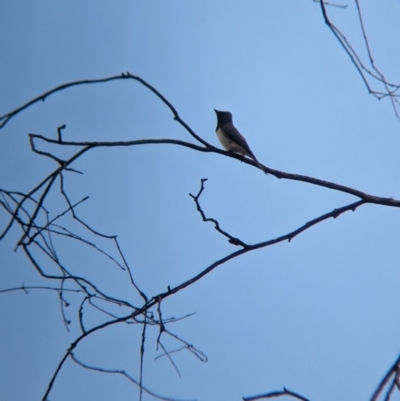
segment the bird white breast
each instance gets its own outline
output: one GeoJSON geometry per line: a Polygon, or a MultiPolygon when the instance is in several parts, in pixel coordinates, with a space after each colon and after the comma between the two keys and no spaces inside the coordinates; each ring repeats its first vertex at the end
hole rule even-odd
{"type": "Polygon", "coordinates": [[[231,150],[232,143],[225,135],[221,128],[218,128],[216,132],[218,138],[224,149],[228,151],[231,150]]]}
{"type": "Polygon", "coordinates": [[[216,131],[217,136],[220,142],[224,148],[225,150],[245,155],[248,155],[248,152],[241,146],[235,142],[229,139],[221,129],[222,128],[218,128],[216,131]]]}

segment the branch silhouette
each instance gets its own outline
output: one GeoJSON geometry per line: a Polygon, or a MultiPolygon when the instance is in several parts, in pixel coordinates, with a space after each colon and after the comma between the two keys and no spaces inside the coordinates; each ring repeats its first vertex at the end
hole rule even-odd
{"type": "Polygon", "coordinates": [[[363,38],[365,49],[367,53],[369,66],[364,62],[359,54],[343,33],[330,19],[327,10],[327,6],[332,6],[332,4],[323,1],[319,1],[323,18],[325,23],[343,48],[360,76],[369,93],[379,100],[389,97],[396,117],[400,120],[399,110],[400,106],[399,99],[400,95],[397,93],[400,87],[400,85],[389,82],[376,64],[373,57],[362,15],[362,11],[360,5],[359,0],[354,0],[356,6],[359,25],[363,38]],[[376,83],[383,86],[382,90],[373,89],[373,84],[376,83]]]}
{"type": "Polygon", "coordinates": [[[285,387],[282,391],[276,391],[263,394],[249,397],[243,397],[243,401],[254,401],[258,400],[267,399],[278,398],[283,396],[287,396],[304,401],[308,401],[310,400],[306,398],[297,393],[294,392],[286,389],[285,387]]]}
{"type": "MultiPolygon", "coordinates": [[[[4,238],[14,225],[20,228],[20,236],[16,246],[21,247],[31,264],[41,277],[51,283],[47,286],[25,286],[1,289],[0,293],[21,290],[28,294],[31,289],[56,292],[59,296],[62,317],[67,330],[70,323],[64,308],[69,305],[67,295],[75,294],[80,296],[77,318],[80,331],[57,365],[44,393],[43,400],[47,400],[66,361],[70,359],[83,368],[105,373],[122,375],[139,387],[139,400],[145,392],[159,399],[172,400],[172,398],[161,396],[144,386],[144,358],[146,351],[145,344],[148,331],[154,329],[158,330],[157,344],[163,351],[156,359],[166,356],[173,367],[180,376],[178,364],[173,358],[177,352],[187,351],[202,362],[207,362],[207,356],[191,344],[169,330],[167,326],[189,316],[165,318],[161,311],[162,302],[194,284],[224,264],[247,253],[266,248],[282,242],[289,242],[304,232],[329,219],[335,219],[366,204],[395,207],[400,207],[400,200],[372,195],[350,187],[312,177],[285,172],[263,166],[268,173],[276,178],[296,181],[348,194],[358,198],[352,202],[324,213],[277,237],[268,239],[264,238],[253,244],[224,230],[216,217],[207,217],[200,202],[205,189],[206,178],[201,180],[197,195],[190,194],[204,223],[212,222],[216,233],[238,249],[203,267],[199,273],[153,296],[148,295],[137,282],[116,235],[105,234],[90,225],[79,214],[80,205],[89,200],[89,195],[72,202],[64,181],[67,174],[84,174],[72,166],[89,151],[99,148],[122,148],[132,146],[172,145],[186,148],[197,152],[217,154],[235,159],[257,168],[260,168],[253,160],[215,147],[203,139],[180,117],[176,109],[158,90],[138,76],[126,73],[116,76],[100,79],[75,81],[61,85],[42,94],[14,110],[0,117],[0,128],[4,127],[10,120],[34,104],[60,91],[79,85],[96,84],[125,79],[133,80],[145,86],[169,108],[174,118],[199,144],[176,139],[143,139],[127,141],[66,141],[66,124],[58,126],[56,139],[33,133],[29,134],[30,149],[39,156],[49,158],[56,164],[56,168],[26,193],[0,189],[0,205],[10,217],[0,235],[0,239],[4,238]],[[82,342],[95,333],[122,323],[128,326],[141,325],[139,376],[138,381],[123,370],[92,366],[76,358],[74,352],[82,342]],[[112,294],[102,288],[95,279],[74,272],[59,255],[56,238],[71,241],[91,250],[114,266],[118,272],[124,275],[129,283],[135,302],[112,294]],[[59,147],[77,148],[73,155],[64,160],[52,152],[39,150],[40,141],[59,147]],[[56,213],[47,208],[46,200],[56,193],[66,205],[56,213]],[[90,326],[86,317],[87,309],[99,311],[103,317],[102,323],[90,326]],[[161,340],[166,335],[179,345],[169,349],[161,340]],[[106,250],[104,245],[98,245],[98,241],[112,244],[112,251],[106,250]]],[[[308,399],[285,389],[280,392],[274,392],[243,399],[247,401],[287,395],[304,401],[308,399]]],[[[393,392],[397,378],[398,360],[377,390],[377,398],[385,385],[391,380],[393,392]]],[[[321,3],[323,11],[325,6],[321,3]]]]}

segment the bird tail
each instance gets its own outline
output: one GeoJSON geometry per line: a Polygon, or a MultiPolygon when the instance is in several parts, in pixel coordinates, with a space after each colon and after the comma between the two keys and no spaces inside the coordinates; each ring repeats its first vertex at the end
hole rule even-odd
{"type": "Polygon", "coordinates": [[[260,163],[254,155],[252,156],[254,157],[252,157],[257,166],[267,175],[268,175],[268,172],[266,171],[266,167],[260,163]]]}

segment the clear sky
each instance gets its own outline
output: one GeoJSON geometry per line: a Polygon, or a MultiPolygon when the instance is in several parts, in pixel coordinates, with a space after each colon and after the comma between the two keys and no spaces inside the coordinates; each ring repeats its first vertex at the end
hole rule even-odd
{"type": "MultiPolygon", "coordinates": [[[[269,167],[339,183],[375,195],[400,198],[399,173],[400,125],[388,99],[378,102],[367,91],[350,60],[323,21],[319,4],[310,1],[117,1],[3,0],[0,4],[0,116],[57,85],[74,80],[106,77],[128,71],[141,77],[160,91],[198,135],[217,147],[215,109],[232,111],[236,125],[245,137],[259,160],[269,167]]],[[[195,284],[163,302],[164,317],[192,315],[169,328],[208,356],[207,364],[184,352],[173,355],[182,377],[165,358],[156,359],[157,328],[148,328],[144,369],[144,384],[156,393],[179,399],[230,400],[287,387],[315,401],[367,400],[399,352],[400,221],[398,208],[369,205],[317,225],[293,240],[244,255],[221,266],[195,284]]],[[[90,196],[76,211],[97,230],[117,236],[137,282],[149,298],[198,274],[214,261],[236,250],[207,223],[203,223],[189,194],[198,192],[201,178],[209,178],[200,202],[207,216],[217,219],[225,230],[249,243],[261,242],[288,233],[320,215],[357,200],[352,196],[304,183],[277,179],[232,158],[171,145],[154,145],[133,147],[94,149],[71,166],[85,174],[67,174],[66,185],[73,203],[90,196]]],[[[0,189],[27,192],[57,167],[55,163],[29,151],[28,132],[55,138],[57,127],[65,123],[64,139],[80,141],[170,138],[195,142],[160,101],[136,81],[121,81],[76,87],[58,93],[20,113],[0,131],[0,189]]],[[[65,330],[57,292],[33,291],[0,293],[0,400],[41,400],[53,373],[70,344],[79,334],[78,312],[82,297],[69,293],[66,314],[71,323],[69,332],[65,330]]],[[[124,370],[138,380],[141,326],[116,325],[90,337],[79,345],[75,355],[87,364],[124,370]]],[[[138,400],[138,388],[124,378],[87,371],[68,360],[55,383],[48,400],[138,400]]],[[[399,83],[399,1],[361,1],[374,60],[390,80],[399,83]]],[[[114,296],[140,304],[123,272],[93,252],[69,241],[56,241],[60,257],[75,273],[90,278],[114,296]]],[[[13,251],[21,233],[16,225],[0,243],[0,289],[44,284],[21,250],[13,251]]],[[[330,16],[365,59],[365,51],[353,1],[346,9],[329,7],[330,16]]],[[[55,216],[67,208],[55,188],[44,205],[55,216]]],[[[85,313],[87,328],[109,319],[89,309],[85,313]]],[[[87,236],[118,258],[111,243],[87,236]]],[[[43,145],[42,149],[66,156],[71,151],[43,145]]],[[[9,215],[0,210],[0,231],[8,223],[9,215]]],[[[179,345],[166,339],[169,350],[179,345]]],[[[54,267],[41,259],[50,273],[54,267]]]]}

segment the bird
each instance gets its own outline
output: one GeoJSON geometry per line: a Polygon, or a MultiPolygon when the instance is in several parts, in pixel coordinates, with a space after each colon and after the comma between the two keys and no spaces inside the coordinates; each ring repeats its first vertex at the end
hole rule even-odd
{"type": "Polygon", "coordinates": [[[266,174],[268,174],[264,166],[259,162],[254,154],[250,148],[246,140],[240,133],[233,124],[232,113],[228,111],[221,111],[214,109],[216,113],[217,117],[217,122],[216,133],[219,140],[225,150],[235,153],[239,154],[244,155],[254,160],[258,167],[266,174]]]}

